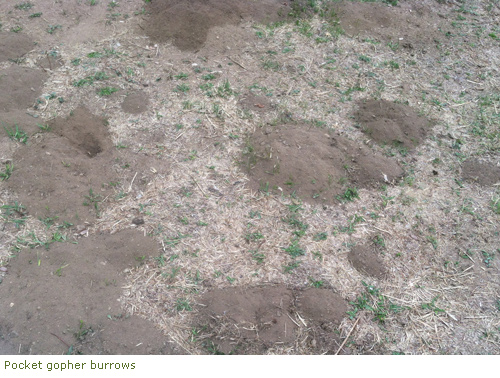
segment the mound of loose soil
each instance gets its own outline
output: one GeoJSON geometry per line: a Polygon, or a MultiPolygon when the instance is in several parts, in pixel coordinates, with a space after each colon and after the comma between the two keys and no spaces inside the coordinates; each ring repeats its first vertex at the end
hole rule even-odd
{"type": "Polygon", "coordinates": [[[415,47],[427,48],[432,44],[433,40],[441,38],[443,34],[438,29],[438,18],[436,14],[420,5],[408,4],[402,4],[397,7],[388,6],[384,4],[370,2],[352,1],[343,1],[334,5],[334,7],[342,27],[348,35],[353,36],[360,35],[371,39],[376,38],[386,42],[391,40],[396,45],[411,49],[415,47]]]}
{"type": "Polygon", "coordinates": [[[20,58],[25,54],[30,51],[33,47],[33,42],[27,35],[23,34],[16,33],[0,32],[0,63],[9,60],[14,60],[20,58]]]}
{"type": "Polygon", "coordinates": [[[291,319],[300,319],[296,316],[297,310],[301,315],[302,319],[306,319],[308,327],[316,329],[315,340],[313,348],[331,346],[332,341],[338,341],[338,337],[333,334],[333,329],[324,325],[338,325],[344,317],[347,310],[347,305],[341,297],[329,290],[317,289],[308,289],[304,291],[293,290],[280,286],[270,286],[268,287],[237,288],[216,289],[206,292],[201,300],[200,314],[197,325],[207,326],[206,332],[211,333],[212,339],[219,352],[226,353],[261,353],[267,349],[277,345],[284,345],[295,342],[298,330],[297,322],[291,319]]]}
{"type": "Polygon", "coordinates": [[[476,159],[469,159],[463,163],[462,168],[462,179],[477,183],[484,186],[490,186],[496,184],[500,182],[500,167],[497,166],[491,163],[482,162],[476,159]]]}
{"type": "Polygon", "coordinates": [[[10,178],[5,181],[6,186],[18,195],[20,202],[26,206],[28,213],[36,217],[59,217],[59,221],[65,221],[77,224],[95,219],[103,206],[102,201],[111,192],[108,183],[112,181],[118,181],[118,176],[112,167],[112,156],[109,152],[92,158],[64,137],[47,134],[33,144],[19,148],[15,153],[13,158],[14,170],[10,178]]]}
{"type": "Polygon", "coordinates": [[[276,0],[249,1],[243,0],[161,0],[148,3],[146,8],[149,15],[141,27],[153,41],[162,43],[170,41],[181,50],[197,50],[205,43],[208,32],[212,27],[240,23],[242,19],[251,19],[263,23],[276,21],[284,18],[289,11],[290,1],[276,0]]]}
{"type": "Polygon", "coordinates": [[[299,293],[297,300],[297,306],[300,312],[308,319],[320,324],[325,323],[332,323],[339,325],[344,317],[348,309],[345,300],[337,294],[329,290],[314,288],[310,288],[299,293]]]}
{"type": "Polygon", "coordinates": [[[98,154],[112,147],[111,139],[106,125],[107,121],[105,119],[95,116],[87,109],[83,107],[79,107],[71,112],[70,116],[64,119],[58,118],[49,123],[52,131],[57,134],[68,139],[70,143],[82,152],[92,158],[98,154]]]}
{"type": "Polygon", "coordinates": [[[355,245],[351,250],[348,255],[348,259],[355,269],[359,271],[360,273],[369,275],[378,279],[383,279],[387,272],[384,264],[377,254],[378,252],[374,249],[366,245],[355,245]]]}
{"type": "Polygon", "coordinates": [[[70,242],[51,244],[48,250],[41,248],[21,251],[18,256],[9,262],[8,271],[0,288],[0,295],[3,304],[0,308],[0,331],[4,340],[22,354],[66,354],[71,344],[75,353],[104,354],[123,354],[172,353],[163,336],[148,322],[141,319],[129,318],[121,314],[119,299],[124,283],[123,270],[136,266],[142,257],[156,254],[157,246],[154,241],[133,230],[127,230],[113,235],[103,234],[78,240],[76,245],[70,242]]]}
{"type": "Polygon", "coordinates": [[[281,126],[260,128],[249,138],[244,156],[244,164],[248,170],[251,179],[249,185],[254,190],[268,190],[281,191],[287,194],[295,192],[305,201],[315,203],[338,203],[336,196],[353,187],[359,188],[370,187],[385,182],[391,182],[399,178],[403,173],[397,162],[372,151],[369,147],[355,143],[340,135],[336,135],[333,131],[306,125],[279,125],[281,126]]]}
{"type": "Polygon", "coordinates": [[[360,123],[362,131],[366,133],[370,138],[383,145],[404,147],[408,149],[412,149],[424,140],[430,128],[430,122],[425,118],[420,116],[412,109],[406,105],[399,104],[384,100],[367,100],[359,103],[359,108],[355,115],[355,120],[360,123]]]}
{"type": "Polygon", "coordinates": [[[25,109],[33,105],[36,99],[40,94],[41,88],[47,76],[48,75],[41,70],[33,69],[13,65],[1,71],[0,72],[0,112],[6,112],[17,109],[25,109]]]}
{"type": "Polygon", "coordinates": [[[134,114],[139,114],[147,111],[149,102],[149,98],[147,94],[141,91],[137,91],[127,95],[121,105],[123,111],[127,113],[134,114]]]}
{"type": "Polygon", "coordinates": [[[94,219],[102,207],[102,201],[110,189],[108,182],[117,181],[117,174],[113,167],[113,158],[112,143],[104,119],[94,116],[86,109],[78,108],[66,119],[56,119],[48,124],[54,133],[46,134],[41,138],[18,149],[14,155],[14,172],[6,183],[9,188],[17,193],[22,203],[26,206],[29,213],[38,217],[57,216],[61,220],[77,223],[94,219]]]}

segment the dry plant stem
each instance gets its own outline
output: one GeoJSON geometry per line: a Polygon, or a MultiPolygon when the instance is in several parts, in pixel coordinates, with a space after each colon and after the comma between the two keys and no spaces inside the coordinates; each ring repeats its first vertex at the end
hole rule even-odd
{"type": "Polygon", "coordinates": [[[341,345],[335,354],[336,355],[340,354],[339,353],[342,349],[348,340],[354,329],[359,321],[361,317],[361,314],[357,319],[349,332],[341,345]]]}

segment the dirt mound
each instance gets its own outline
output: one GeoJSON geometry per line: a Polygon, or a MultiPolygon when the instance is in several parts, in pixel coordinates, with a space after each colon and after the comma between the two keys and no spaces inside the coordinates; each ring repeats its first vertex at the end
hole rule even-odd
{"type": "Polygon", "coordinates": [[[435,38],[441,38],[442,34],[438,29],[438,18],[436,14],[429,10],[418,4],[404,4],[400,2],[400,6],[395,7],[384,4],[369,2],[343,1],[334,5],[334,7],[342,27],[348,35],[353,36],[360,35],[371,39],[376,38],[385,42],[392,41],[395,48],[400,46],[411,49],[415,47],[428,48],[432,43],[435,38]]]}
{"type": "Polygon", "coordinates": [[[149,102],[149,98],[146,93],[141,91],[137,91],[127,95],[121,105],[123,111],[127,113],[134,114],[139,114],[147,111],[149,102]]]}
{"type": "Polygon", "coordinates": [[[125,281],[123,275],[125,269],[136,266],[144,257],[156,253],[157,246],[153,239],[145,237],[136,231],[128,230],[113,235],[105,234],[77,240],[77,245],[69,242],[51,244],[48,250],[41,248],[24,250],[9,262],[8,271],[0,288],[0,296],[5,305],[0,306],[0,329],[5,340],[16,347],[23,354],[66,354],[71,346],[74,353],[105,354],[125,354],[172,353],[163,336],[149,323],[140,319],[128,318],[121,313],[119,298],[125,281]],[[9,319],[17,321],[10,324],[9,319]]]}
{"type": "Polygon", "coordinates": [[[57,118],[48,124],[54,133],[66,138],[76,147],[82,152],[91,158],[113,146],[111,140],[106,124],[108,123],[105,119],[95,116],[86,108],[80,107],[71,112],[70,116],[64,119],[57,118]]]}
{"type": "Polygon", "coordinates": [[[351,250],[348,255],[348,259],[355,269],[364,274],[374,277],[378,279],[383,279],[386,274],[386,269],[381,259],[377,255],[377,251],[370,247],[365,245],[355,245],[351,250]]]}
{"type": "Polygon", "coordinates": [[[89,155],[70,143],[67,138],[47,134],[33,144],[19,148],[15,153],[13,159],[14,170],[10,178],[5,181],[6,186],[18,195],[20,201],[26,206],[28,213],[34,216],[43,218],[50,217],[58,217],[60,221],[79,223],[96,219],[103,206],[102,201],[110,192],[109,183],[118,181],[118,176],[111,167],[111,154],[100,155],[92,159],[89,155]]]}
{"type": "Polygon", "coordinates": [[[42,70],[32,69],[13,65],[1,71],[0,72],[0,112],[6,112],[17,109],[25,109],[33,105],[36,99],[40,94],[41,88],[47,76],[42,70]]]}
{"type": "Polygon", "coordinates": [[[425,138],[430,127],[430,122],[425,118],[420,116],[412,109],[408,106],[384,100],[367,100],[359,103],[359,108],[355,115],[355,120],[360,123],[362,132],[364,132],[379,144],[406,148],[411,149],[421,143],[425,138]]]}
{"type": "Polygon", "coordinates": [[[320,324],[325,323],[333,323],[337,325],[340,323],[345,316],[347,309],[348,311],[347,305],[343,298],[337,294],[329,290],[314,288],[310,288],[299,293],[299,297],[297,299],[297,304],[299,311],[303,313],[306,318],[320,324]]]}
{"type": "Polygon", "coordinates": [[[34,47],[33,41],[25,34],[14,33],[0,32],[0,63],[9,60],[14,60],[20,58],[34,47]]]}
{"type": "Polygon", "coordinates": [[[492,163],[482,162],[476,159],[469,159],[463,163],[462,168],[462,179],[470,181],[485,186],[490,186],[495,184],[500,183],[500,168],[492,163]]]}
{"type": "Polygon", "coordinates": [[[247,169],[251,179],[249,185],[254,190],[281,192],[288,194],[295,192],[305,201],[316,203],[338,203],[337,196],[350,190],[354,196],[354,188],[369,187],[385,182],[392,182],[402,175],[403,171],[395,161],[374,152],[367,146],[358,144],[329,130],[307,125],[279,125],[281,126],[260,128],[249,138],[244,154],[244,165],[247,169]]]}
{"type": "MultiPolygon", "coordinates": [[[[347,310],[347,305],[343,299],[329,290],[317,289],[308,289],[304,291],[287,289],[281,286],[270,287],[238,288],[215,289],[206,293],[201,300],[200,316],[198,322],[212,337],[212,342],[216,342],[215,349],[220,353],[238,353],[240,348],[245,353],[262,353],[267,349],[279,345],[294,343],[298,334],[300,319],[305,319],[311,329],[321,330],[322,324],[338,325],[344,317],[347,310]],[[297,311],[301,313],[299,318],[297,311]]],[[[320,335],[314,335],[319,339],[338,340],[335,336],[327,331],[328,327],[324,327],[320,335]]],[[[325,343],[320,343],[314,347],[319,347],[325,343]]]]}
{"type": "Polygon", "coordinates": [[[212,27],[226,25],[235,25],[246,19],[251,19],[263,23],[276,21],[285,18],[290,8],[290,1],[276,0],[263,0],[258,2],[241,0],[191,0],[187,1],[177,0],[164,0],[160,1],[153,1],[147,4],[148,17],[141,27],[153,41],[163,43],[172,40],[173,44],[182,50],[197,50],[205,43],[208,32],[212,27]]]}

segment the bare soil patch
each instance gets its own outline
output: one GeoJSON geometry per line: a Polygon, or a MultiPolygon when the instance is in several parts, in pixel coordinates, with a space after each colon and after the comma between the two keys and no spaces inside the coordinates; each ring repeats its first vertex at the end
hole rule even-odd
{"type": "Polygon", "coordinates": [[[383,279],[387,273],[387,270],[381,258],[378,256],[379,252],[376,248],[372,248],[371,246],[367,245],[355,245],[350,251],[348,255],[348,259],[355,269],[364,274],[374,277],[378,279],[383,279]]]}
{"type": "Polygon", "coordinates": [[[262,113],[270,111],[273,107],[272,103],[268,97],[262,95],[258,95],[252,92],[248,92],[247,94],[241,96],[239,103],[240,107],[246,111],[262,113]]]}
{"type": "Polygon", "coordinates": [[[345,301],[338,295],[327,289],[308,289],[304,291],[288,289],[282,286],[264,286],[260,287],[215,289],[205,293],[199,302],[201,306],[196,326],[202,328],[205,338],[209,338],[210,343],[205,342],[205,348],[212,343],[217,352],[225,354],[248,354],[263,353],[279,345],[285,347],[295,341],[298,334],[304,332],[301,328],[307,322],[309,329],[322,330],[315,336],[318,340],[313,343],[315,347],[325,347],[318,341],[329,339],[330,343],[338,338],[328,333],[339,325],[345,315],[347,308],[345,301]]]}
{"type": "Polygon", "coordinates": [[[349,36],[354,37],[376,38],[385,42],[392,42],[395,49],[399,46],[409,49],[428,49],[435,44],[434,39],[443,39],[443,34],[438,30],[439,24],[439,18],[434,11],[421,4],[399,2],[399,6],[391,6],[379,3],[355,1],[342,1],[334,6],[342,27],[349,36]]]}
{"type": "Polygon", "coordinates": [[[385,182],[392,182],[398,179],[403,173],[397,162],[386,157],[372,150],[367,146],[356,143],[330,130],[309,125],[279,125],[281,126],[259,128],[249,139],[244,155],[245,163],[251,178],[249,185],[254,190],[282,192],[288,195],[295,193],[306,201],[312,203],[339,203],[337,197],[348,189],[372,187],[385,182]]]}
{"type": "Polygon", "coordinates": [[[123,101],[121,105],[122,110],[127,113],[132,114],[139,114],[147,111],[149,102],[149,98],[147,94],[142,91],[138,91],[127,94],[123,101]]]}
{"type": "Polygon", "coordinates": [[[370,138],[382,145],[401,147],[412,149],[423,142],[429,131],[430,123],[426,118],[421,116],[407,105],[399,104],[384,100],[368,100],[359,102],[359,109],[355,114],[356,121],[360,123],[362,131],[367,134],[370,138]]]}
{"type": "Polygon", "coordinates": [[[0,32],[0,62],[11,60],[15,60],[20,58],[27,53],[32,50],[34,46],[33,42],[30,37],[25,34],[20,33],[4,32],[0,32]]]}
{"type": "Polygon", "coordinates": [[[16,65],[12,65],[0,72],[0,112],[6,112],[17,109],[25,109],[35,104],[35,99],[40,95],[42,86],[47,77],[46,73],[41,70],[27,68],[16,65]]]}
{"type": "Polygon", "coordinates": [[[201,48],[205,42],[210,29],[217,26],[229,25],[235,25],[244,20],[252,20],[264,23],[276,21],[285,18],[289,10],[289,1],[267,0],[256,2],[249,1],[213,0],[204,1],[198,0],[181,1],[177,0],[164,0],[150,2],[147,7],[149,14],[147,21],[142,24],[142,28],[149,37],[155,42],[165,43],[170,41],[181,50],[196,50],[201,48]]]}
{"type": "Polygon", "coordinates": [[[132,269],[157,249],[156,241],[133,230],[127,230],[113,235],[103,234],[78,239],[73,243],[70,234],[66,243],[53,242],[49,248],[25,249],[9,262],[6,275],[0,288],[0,295],[4,304],[0,308],[0,328],[4,342],[13,346],[23,354],[63,354],[67,353],[104,354],[170,354],[172,350],[165,339],[151,323],[123,314],[118,300],[125,282],[124,271],[132,269]]]}
{"type": "Polygon", "coordinates": [[[465,161],[462,165],[462,178],[469,181],[485,186],[490,186],[496,184],[500,182],[500,167],[492,163],[479,161],[479,160],[473,158],[465,161]]]}

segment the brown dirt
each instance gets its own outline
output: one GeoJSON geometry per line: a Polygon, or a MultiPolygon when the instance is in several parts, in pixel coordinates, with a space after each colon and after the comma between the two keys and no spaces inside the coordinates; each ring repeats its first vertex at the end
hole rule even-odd
{"type": "Polygon", "coordinates": [[[424,140],[430,129],[430,122],[424,117],[420,116],[412,109],[408,106],[384,100],[368,100],[359,102],[359,108],[355,114],[356,121],[360,123],[362,131],[366,133],[370,138],[382,145],[404,147],[408,149],[414,148],[424,140]]]}
{"type": "Polygon", "coordinates": [[[380,253],[376,249],[371,247],[368,245],[355,245],[350,251],[348,255],[348,259],[355,269],[359,271],[360,273],[369,275],[378,279],[383,279],[387,273],[387,271],[383,262],[378,255],[380,253]]]}
{"type": "Polygon", "coordinates": [[[485,186],[491,186],[500,182],[500,167],[492,163],[486,162],[482,162],[476,159],[467,159],[462,165],[462,179],[485,186]]]}
{"type": "Polygon", "coordinates": [[[338,295],[329,290],[312,288],[304,291],[287,289],[281,286],[263,286],[265,287],[213,289],[205,293],[199,302],[200,306],[200,313],[195,326],[203,330],[206,338],[210,338],[218,352],[226,354],[247,354],[262,353],[271,348],[281,345],[286,347],[295,341],[298,333],[306,332],[301,327],[307,323],[310,330],[314,329],[316,333],[321,330],[315,337],[319,341],[316,345],[319,349],[326,346],[320,340],[327,340],[331,343],[339,339],[329,332],[339,325],[346,313],[347,307],[346,302],[338,295]]]}
{"type": "Polygon", "coordinates": [[[40,95],[42,86],[47,77],[46,73],[41,70],[27,68],[16,65],[12,65],[7,68],[0,71],[0,112],[6,112],[18,109],[25,109],[34,105],[36,98],[40,95]]]}
{"type": "Polygon", "coordinates": [[[400,2],[396,7],[378,3],[350,1],[342,1],[334,7],[342,27],[349,36],[359,36],[371,39],[375,38],[384,42],[391,42],[407,49],[426,49],[435,44],[434,39],[444,39],[443,34],[438,29],[440,20],[435,11],[422,4],[400,2]]]}
{"type": "Polygon", "coordinates": [[[0,288],[0,296],[4,304],[0,308],[0,337],[10,350],[26,354],[66,354],[71,344],[73,353],[98,354],[169,354],[173,352],[166,339],[152,324],[142,319],[122,315],[119,300],[124,282],[124,272],[138,265],[143,258],[155,253],[157,248],[156,242],[133,230],[127,230],[113,235],[105,234],[77,239],[75,245],[71,242],[51,244],[49,249],[40,248],[23,250],[9,262],[7,273],[0,288]]]}
{"type": "Polygon", "coordinates": [[[239,104],[242,109],[252,112],[256,112],[261,113],[267,112],[271,110],[273,106],[269,98],[265,96],[255,94],[249,91],[248,93],[240,97],[239,104]]]}
{"type": "Polygon", "coordinates": [[[95,116],[87,108],[79,107],[71,112],[69,116],[63,119],[57,118],[50,122],[49,125],[54,133],[67,139],[72,145],[80,150],[83,154],[92,158],[104,151],[108,150],[112,147],[112,143],[108,129],[106,125],[107,121],[105,119],[95,116]]]}
{"type": "Polygon", "coordinates": [[[79,223],[94,219],[103,206],[101,202],[110,192],[109,182],[118,181],[118,175],[111,165],[113,153],[111,140],[103,119],[92,115],[87,109],[78,108],[67,119],[56,119],[49,123],[52,132],[31,140],[29,144],[18,149],[14,155],[15,171],[11,178],[6,182],[9,188],[17,193],[21,202],[26,206],[29,213],[37,217],[59,217],[60,221],[79,223]],[[84,197],[89,196],[90,189],[98,197],[99,203],[91,203],[84,197]],[[86,207],[83,202],[89,203],[86,207]]]}
{"type": "Polygon", "coordinates": [[[20,33],[16,33],[0,32],[0,62],[11,60],[15,60],[20,58],[34,48],[34,44],[30,37],[24,34],[20,33]]]}
{"type": "Polygon", "coordinates": [[[249,185],[254,190],[262,190],[268,182],[268,190],[290,194],[294,192],[305,201],[315,203],[339,203],[336,197],[350,187],[364,188],[373,187],[381,183],[395,181],[404,173],[396,162],[373,151],[368,147],[354,142],[329,130],[308,125],[281,125],[274,127],[270,126],[258,129],[249,139],[244,157],[244,165],[248,168],[251,179],[249,185]]]}
{"type": "Polygon", "coordinates": [[[23,109],[21,110],[14,110],[7,112],[2,113],[0,117],[0,126],[1,128],[0,133],[5,133],[4,127],[11,130],[15,130],[17,124],[19,130],[24,131],[28,135],[32,135],[36,133],[40,132],[40,128],[36,125],[40,124],[44,125],[44,121],[38,118],[35,118],[31,113],[27,111],[23,109]]]}
{"type": "Polygon", "coordinates": [[[149,98],[146,93],[140,91],[127,94],[121,105],[122,110],[130,114],[139,114],[147,111],[149,102],[149,98]]]}
{"type": "Polygon", "coordinates": [[[165,43],[170,41],[181,50],[199,50],[206,41],[209,30],[214,27],[218,26],[239,24],[243,20],[252,20],[263,23],[276,21],[284,18],[289,10],[290,1],[274,0],[265,0],[257,2],[226,0],[191,0],[187,1],[173,0],[165,0],[161,1],[154,1],[148,4],[147,8],[149,16],[142,26],[146,34],[155,42],[165,43]]]}

